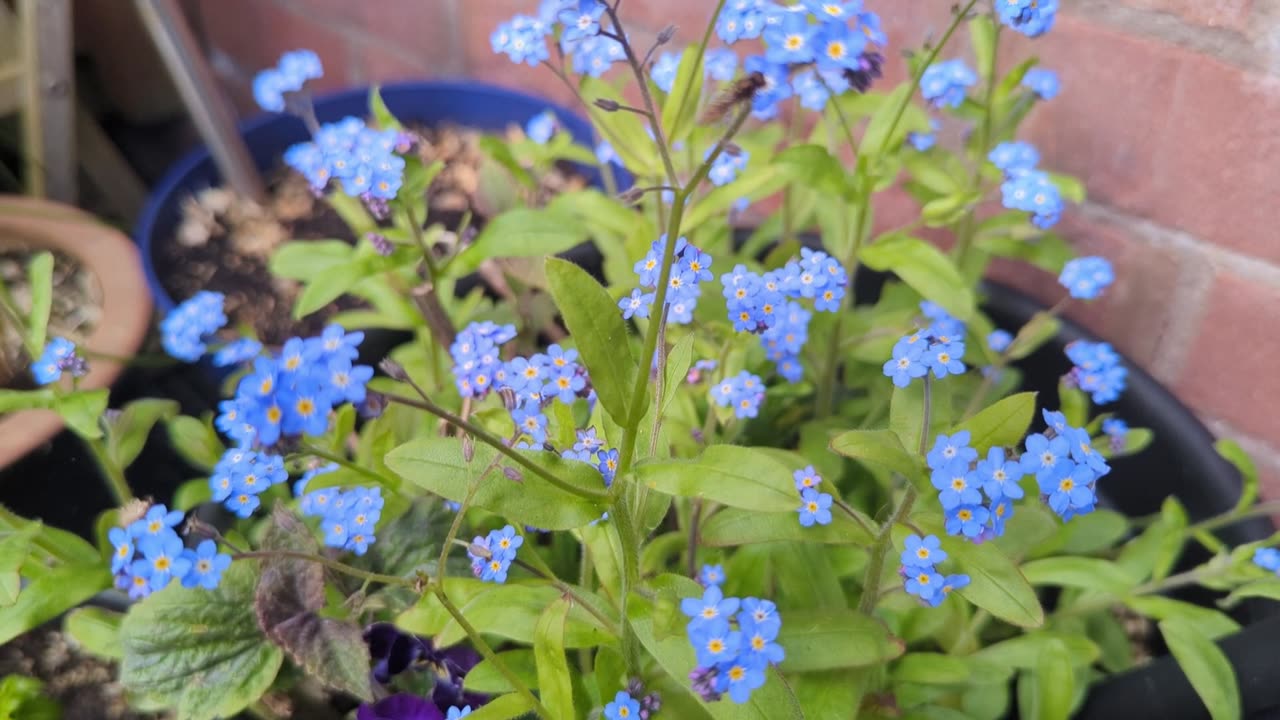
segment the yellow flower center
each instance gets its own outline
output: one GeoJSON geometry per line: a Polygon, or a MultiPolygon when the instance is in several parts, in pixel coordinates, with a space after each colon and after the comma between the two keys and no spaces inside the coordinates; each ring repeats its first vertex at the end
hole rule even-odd
{"type": "Polygon", "coordinates": [[[286,369],[291,370],[297,369],[300,364],[301,360],[300,356],[294,355],[286,359],[285,365],[286,369]]]}
{"type": "Polygon", "coordinates": [[[966,509],[967,510],[961,510],[957,513],[957,517],[963,521],[968,521],[972,519],[973,515],[971,511],[966,509]]]}
{"type": "Polygon", "coordinates": [[[282,410],[277,406],[273,405],[266,410],[266,417],[269,423],[275,424],[280,422],[282,415],[282,410]]]}
{"type": "Polygon", "coordinates": [[[804,44],[804,40],[802,36],[796,35],[789,35],[784,42],[784,46],[789,50],[799,50],[804,44]]]}
{"type": "Polygon", "coordinates": [[[211,564],[208,560],[202,559],[196,562],[196,566],[197,572],[203,574],[207,574],[212,568],[211,564]]]}
{"type": "Polygon", "coordinates": [[[763,637],[759,635],[755,635],[752,639],[751,644],[754,650],[758,651],[762,651],[765,647],[766,643],[763,637]]]}
{"type": "Polygon", "coordinates": [[[916,552],[918,558],[923,559],[927,559],[930,555],[930,551],[924,547],[920,547],[916,552]]]}
{"type": "Polygon", "coordinates": [[[1073,490],[1075,486],[1074,480],[1069,477],[1062,479],[1059,485],[1060,491],[1069,492],[1073,490]]]}
{"type": "Polygon", "coordinates": [[[744,679],[745,675],[745,668],[739,665],[735,665],[729,670],[728,675],[732,681],[740,681],[744,679]]]}
{"type": "Polygon", "coordinates": [[[154,568],[158,571],[164,572],[170,569],[172,562],[170,558],[162,555],[154,560],[154,568]]]}
{"type": "Polygon", "coordinates": [[[296,409],[299,414],[305,417],[312,415],[315,410],[315,405],[313,401],[306,398],[302,398],[297,401],[296,405],[296,409]]]}
{"type": "Polygon", "coordinates": [[[717,654],[723,652],[724,648],[724,644],[723,641],[717,638],[713,638],[708,642],[707,647],[708,651],[717,654]]]}
{"type": "Polygon", "coordinates": [[[966,489],[967,485],[966,480],[962,477],[957,477],[952,480],[951,485],[952,489],[958,492],[966,489]]]}

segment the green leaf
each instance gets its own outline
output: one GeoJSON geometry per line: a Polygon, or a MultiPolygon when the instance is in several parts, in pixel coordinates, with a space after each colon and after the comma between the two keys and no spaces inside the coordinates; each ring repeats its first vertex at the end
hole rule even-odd
{"type": "Polygon", "coordinates": [[[971,40],[971,44],[975,57],[978,76],[982,78],[993,77],[992,73],[997,37],[995,25],[987,15],[978,15],[968,22],[971,40]]]}
{"type": "Polygon", "coordinates": [[[962,571],[971,577],[971,585],[956,591],[967,600],[996,617],[1023,628],[1036,628],[1044,623],[1044,613],[1036,594],[1018,568],[999,548],[989,543],[976,545],[952,536],[944,536],[942,540],[943,547],[962,571]]]}
{"type": "MultiPolygon", "coordinates": [[[[790,541],[808,543],[837,544],[850,544],[865,547],[870,546],[874,538],[868,529],[873,522],[862,516],[866,525],[860,525],[852,520],[844,512],[833,509],[833,522],[827,525],[817,525],[807,528],[801,526],[794,515],[779,513],[763,513],[735,508],[724,508],[705,522],[700,533],[700,539],[703,544],[712,547],[726,547],[768,542],[790,541]]],[[[792,503],[798,507],[798,499],[792,503]]]]}
{"type": "Polygon", "coordinates": [[[780,630],[777,642],[786,649],[786,657],[780,667],[787,672],[804,672],[880,665],[901,656],[905,650],[904,642],[893,636],[884,625],[877,620],[851,609],[833,610],[793,610],[788,612],[780,630]]]}
{"type": "Polygon", "coordinates": [[[1080,204],[1086,201],[1086,192],[1085,187],[1081,181],[1072,176],[1049,172],[1048,174],[1051,181],[1058,190],[1063,199],[1075,204],[1080,204]]]}
{"type": "Polygon", "coordinates": [[[1240,474],[1242,479],[1242,488],[1240,497],[1235,505],[1235,512],[1240,512],[1252,505],[1257,498],[1259,486],[1259,477],[1257,467],[1247,452],[1236,441],[1226,438],[1216,440],[1214,447],[1218,454],[1232,464],[1240,474]]]}
{"type": "Polygon", "coordinates": [[[1077,387],[1069,387],[1064,380],[1059,382],[1059,410],[1065,416],[1067,425],[1073,427],[1085,427],[1089,420],[1089,400],[1087,395],[1077,387]]]}
{"type": "Polygon", "coordinates": [[[1199,631],[1211,639],[1215,639],[1239,632],[1241,628],[1237,622],[1222,612],[1169,598],[1151,595],[1126,598],[1124,602],[1135,611],[1158,621],[1175,620],[1195,625],[1199,631]]]}
{"type": "Polygon", "coordinates": [[[1235,589],[1225,598],[1218,603],[1224,607],[1232,607],[1244,599],[1257,597],[1276,600],[1280,600],[1280,581],[1275,576],[1266,579],[1250,582],[1235,589]]]}
{"type": "MultiPolygon", "coordinates": [[[[560,253],[587,240],[587,228],[572,214],[561,210],[517,208],[503,213],[492,219],[483,229],[472,244],[462,251],[449,266],[450,275],[459,276],[475,271],[483,261],[496,258],[523,257],[535,257],[560,253]]],[[[618,314],[615,304],[612,309],[618,314]]]]}
{"type": "Polygon", "coordinates": [[[753,202],[777,192],[787,183],[789,176],[785,170],[774,165],[761,163],[751,165],[732,182],[713,189],[702,196],[687,210],[683,225],[689,228],[697,228],[716,217],[722,217],[741,197],[753,202]]]}
{"type": "MultiPolygon", "coordinates": [[[[500,514],[512,521],[549,530],[578,528],[598,519],[607,508],[605,501],[584,498],[561,489],[530,471],[520,468],[521,481],[512,481],[497,472],[480,482],[471,504],[500,514]]],[[[384,459],[389,469],[409,482],[452,501],[461,502],[466,499],[471,476],[486,470],[498,452],[487,445],[476,443],[470,464],[463,456],[461,441],[456,438],[422,437],[395,448],[384,459]]],[[[583,462],[562,459],[550,452],[521,452],[527,457],[564,481],[582,488],[600,489],[601,479],[598,470],[583,462]]]]}
{"type": "Polygon", "coordinates": [[[1214,720],[1238,720],[1241,716],[1242,702],[1236,677],[1230,662],[1219,647],[1192,622],[1171,619],[1159,623],[1159,628],[1171,652],[1214,720]]]}
{"type": "MultiPolygon", "coordinates": [[[[1073,670],[1071,653],[1061,640],[1052,639],[1046,642],[1037,659],[1033,677],[1034,691],[1028,694],[1032,698],[1031,708],[1021,708],[1023,696],[1019,691],[1021,716],[1046,720],[1066,720],[1070,717],[1075,691],[1075,674],[1073,670]]],[[[1023,675],[1024,680],[1029,676],[1023,675]]]]}
{"type": "Polygon", "coordinates": [[[4,413],[28,409],[43,409],[52,408],[56,400],[55,394],[49,389],[22,391],[0,389],[0,413],[4,413]]]}
{"type": "Polygon", "coordinates": [[[670,403],[674,398],[678,390],[682,387],[689,370],[693,363],[693,348],[695,336],[691,333],[682,338],[671,349],[666,360],[666,370],[660,406],[660,412],[665,413],[670,403]]]}
{"type": "MultiPolygon", "coordinates": [[[[444,582],[448,596],[478,631],[526,644],[533,644],[535,628],[539,619],[549,605],[562,594],[556,587],[545,583],[512,583],[496,585],[469,578],[451,578],[444,582]]],[[[466,634],[441,605],[433,593],[428,593],[418,605],[401,614],[396,620],[397,627],[422,635],[434,635],[438,646],[444,647],[465,640],[466,634]]],[[[575,605],[570,610],[565,623],[564,646],[568,648],[592,647],[611,641],[612,637],[597,619],[580,606],[575,605]]],[[[591,598],[602,610],[608,606],[584,589],[578,588],[579,595],[591,598]]]]}
{"type": "Polygon", "coordinates": [[[46,340],[52,302],[54,259],[52,253],[42,252],[32,257],[28,266],[28,282],[30,295],[31,309],[28,319],[29,344],[34,354],[43,350],[46,340]]]}
{"type": "Polygon", "coordinates": [[[626,325],[616,304],[607,291],[584,270],[571,262],[554,258],[547,258],[545,268],[549,288],[581,355],[601,404],[617,423],[625,426],[631,419],[631,391],[640,366],[631,349],[626,325]]]}
{"type": "Polygon", "coordinates": [[[575,718],[572,684],[568,664],[565,656],[564,639],[565,622],[571,603],[567,596],[562,596],[551,603],[539,618],[534,631],[534,649],[541,700],[550,712],[557,717],[575,718]]]}
{"type": "Polygon", "coordinates": [[[762,512],[795,513],[798,503],[791,470],[766,453],[742,446],[712,445],[695,460],[670,460],[644,463],[635,468],[638,481],[657,491],[679,497],[702,497],[733,507],[762,512]]]}
{"type": "Polygon", "coordinates": [[[1048,341],[1057,335],[1061,327],[1060,321],[1054,316],[1044,312],[1038,312],[1018,332],[1006,352],[1007,356],[1013,360],[1025,358],[1048,341]]]}
{"type": "MultiPolygon", "coordinates": [[[[515,692],[510,682],[498,669],[496,665],[488,660],[483,660],[464,676],[464,687],[466,691],[489,694],[497,694],[515,692]]],[[[528,688],[538,689],[538,678],[534,654],[534,650],[521,648],[497,653],[499,658],[528,688]]]]}
{"type": "MultiPolygon", "coordinates": [[[[318,614],[325,604],[324,565],[295,557],[275,556],[264,560],[254,597],[254,606],[259,626],[275,644],[288,653],[293,661],[326,687],[369,701],[373,698],[368,669],[370,662],[369,651],[358,625],[318,614]]],[[[281,505],[277,505],[262,543],[264,550],[319,555],[321,548],[303,521],[281,505]]]]}
{"type": "Polygon", "coordinates": [[[974,204],[981,201],[981,197],[971,192],[962,191],[934,199],[927,202],[921,207],[921,217],[927,227],[941,227],[949,225],[959,220],[970,208],[974,204]]]}
{"type": "Polygon", "coordinates": [[[97,439],[103,436],[100,420],[108,405],[109,389],[75,391],[57,397],[54,408],[73,432],[84,439],[97,439]]]}
{"type": "Polygon", "coordinates": [[[924,416],[923,406],[924,396],[924,382],[913,382],[905,388],[893,387],[890,405],[890,430],[898,437],[901,447],[915,450],[919,449],[924,416]]]}
{"type": "Polygon", "coordinates": [[[953,428],[949,434],[964,431],[971,432],[971,445],[983,457],[990,447],[1015,447],[1022,441],[1034,417],[1037,392],[1024,392],[1004,398],[953,428]]]}
{"type": "MultiPolygon", "coordinates": [[[[1126,517],[1114,511],[1104,510],[1096,510],[1095,512],[1073,518],[1071,522],[1056,525],[1051,536],[1035,545],[1030,552],[1030,557],[1043,557],[1056,554],[1073,555],[1089,555],[1111,548],[1129,534],[1129,523],[1126,517]]],[[[1126,574],[1133,576],[1132,568],[1125,567],[1126,574]]]]}
{"type": "Polygon", "coordinates": [[[906,450],[903,446],[897,434],[888,430],[854,430],[840,434],[830,441],[830,449],[847,457],[881,466],[898,473],[909,479],[913,479],[924,471],[920,459],[906,450]]]}
{"type": "Polygon", "coordinates": [[[937,303],[958,319],[968,321],[975,311],[974,295],[950,259],[934,246],[918,238],[892,233],[861,249],[860,258],[872,270],[893,272],[905,283],[925,298],[937,303]]]}
{"type": "Polygon", "coordinates": [[[666,130],[668,142],[673,144],[685,140],[693,127],[697,108],[703,91],[704,75],[702,71],[703,47],[699,45],[694,45],[687,48],[681,56],[676,77],[672,89],[662,110],[662,126],[666,130]]]}
{"type": "Polygon", "coordinates": [[[43,526],[39,521],[32,521],[16,531],[0,537],[0,607],[10,607],[17,601],[21,585],[20,567],[28,560],[32,540],[38,536],[43,526]]]}
{"type": "Polygon", "coordinates": [[[179,413],[180,409],[177,401],[151,398],[134,401],[126,405],[116,419],[110,423],[107,442],[107,454],[117,468],[127,468],[141,452],[152,429],[159,421],[172,419],[179,413]]]}
{"type": "Polygon", "coordinates": [[[342,240],[294,240],[281,245],[273,254],[269,262],[269,268],[272,274],[284,278],[302,281],[310,281],[320,274],[335,267],[345,266],[352,261],[355,250],[354,246],[342,240]]]}
{"type": "Polygon", "coordinates": [[[1072,665],[1076,667],[1087,666],[1097,661],[1100,655],[1098,647],[1090,640],[1080,635],[1041,631],[1037,631],[999,642],[977,651],[972,657],[976,659],[1009,668],[1026,670],[1035,668],[1041,654],[1047,645],[1058,642],[1066,646],[1072,658],[1072,665]]]}
{"type": "Polygon", "coordinates": [[[181,457],[189,463],[198,468],[207,471],[211,470],[220,460],[225,449],[215,430],[204,422],[188,416],[178,416],[167,421],[166,426],[170,442],[181,457]]]}
{"type": "Polygon", "coordinates": [[[182,588],[177,582],[132,607],[120,627],[124,654],[119,677],[126,689],[160,705],[175,709],[178,720],[208,720],[232,716],[250,705],[272,686],[284,655],[261,632],[254,616],[253,599],[257,570],[254,560],[233,561],[216,590],[182,588]]]}
{"type": "Polygon", "coordinates": [[[0,644],[5,643],[78,605],[99,592],[111,586],[111,575],[107,566],[100,562],[92,564],[70,564],[58,565],[35,577],[17,593],[16,601],[5,607],[0,607],[0,644]]]}
{"type": "Polygon", "coordinates": [[[775,156],[772,163],[782,175],[793,182],[828,195],[843,197],[847,190],[845,170],[837,159],[823,146],[814,144],[793,145],[775,156]]]}
{"type": "Polygon", "coordinates": [[[930,652],[912,652],[901,657],[894,666],[892,673],[895,682],[916,683],[934,685],[959,685],[967,682],[970,677],[970,659],[930,652]]]}
{"type": "Polygon", "coordinates": [[[1021,569],[1028,582],[1032,585],[1048,585],[1094,589],[1117,595],[1123,594],[1137,585],[1137,581],[1123,568],[1110,561],[1094,558],[1062,556],[1064,557],[1050,557],[1025,563],[1021,569]]]}
{"type": "Polygon", "coordinates": [[[69,613],[63,621],[63,632],[82,648],[96,656],[112,660],[119,660],[123,658],[123,650],[120,638],[120,630],[123,614],[101,608],[88,606],[77,608],[69,613]]]}
{"type": "Polygon", "coordinates": [[[607,112],[599,108],[594,102],[599,99],[613,100],[622,104],[630,104],[616,89],[603,80],[586,76],[580,79],[582,95],[593,124],[614,149],[627,168],[640,175],[661,175],[663,171],[655,150],[655,142],[646,131],[646,125],[637,114],[630,112],[607,112]]]}
{"type": "Polygon", "coordinates": [[[368,104],[372,115],[378,128],[386,130],[392,129],[399,130],[403,127],[386,105],[381,95],[380,87],[374,86],[370,88],[368,104]]]}
{"type": "Polygon", "coordinates": [[[929,130],[928,116],[909,100],[916,87],[911,82],[904,82],[895,87],[873,113],[865,131],[858,152],[859,156],[874,157],[890,151],[904,140],[908,132],[929,130]],[[894,127],[898,109],[905,104],[905,110],[894,127]],[[889,134],[893,126],[893,135],[889,134]]]}
{"type": "Polygon", "coordinates": [[[493,699],[467,716],[471,720],[513,720],[526,717],[532,711],[532,706],[524,696],[517,694],[508,694],[493,699]]]}
{"type": "Polygon", "coordinates": [[[293,317],[297,321],[327,306],[356,287],[370,273],[370,263],[365,259],[355,258],[352,262],[328,268],[308,278],[305,286],[294,302],[293,317]]]}
{"type": "Polygon", "coordinates": [[[38,679],[24,675],[13,674],[0,678],[0,720],[62,720],[62,709],[58,702],[46,696],[43,683],[38,679]]]}

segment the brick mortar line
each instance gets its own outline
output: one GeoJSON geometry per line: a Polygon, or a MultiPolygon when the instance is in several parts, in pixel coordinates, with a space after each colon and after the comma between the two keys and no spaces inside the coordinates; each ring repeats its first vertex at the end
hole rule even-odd
{"type": "Polygon", "coordinates": [[[370,84],[374,81],[367,76],[367,69],[362,57],[358,56],[357,51],[370,46],[375,46],[401,61],[419,68],[426,72],[427,68],[420,59],[414,57],[413,52],[372,32],[364,23],[344,21],[333,15],[321,12],[313,13],[306,5],[305,0],[273,0],[277,6],[292,14],[305,18],[334,32],[344,38],[346,42],[347,63],[353,84],[370,84]]]}
{"type": "Polygon", "coordinates": [[[1254,460],[1256,465],[1269,466],[1280,469],[1280,447],[1268,440],[1250,435],[1237,429],[1228,422],[1206,414],[1199,414],[1202,420],[1216,436],[1236,441],[1254,460]]]}
{"type": "Polygon", "coordinates": [[[1199,239],[1187,232],[1166,227],[1149,219],[1128,214],[1121,210],[1098,202],[1088,201],[1079,208],[1087,218],[1100,220],[1132,230],[1153,246],[1192,252],[1200,256],[1216,269],[1224,269],[1251,280],[1280,288],[1280,266],[1268,260],[1252,256],[1199,239]]]}
{"type": "Polygon", "coordinates": [[[1079,0],[1073,7],[1074,14],[1089,20],[1098,21],[1122,33],[1161,40],[1222,60],[1242,68],[1267,72],[1280,72],[1280,58],[1274,53],[1268,53],[1246,35],[1232,29],[1192,24],[1171,12],[1130,7],[1111,0],[1079,0]]]}

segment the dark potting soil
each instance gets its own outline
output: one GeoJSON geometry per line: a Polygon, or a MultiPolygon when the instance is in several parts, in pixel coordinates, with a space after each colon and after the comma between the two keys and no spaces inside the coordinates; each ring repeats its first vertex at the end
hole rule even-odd
{"type": "MultiPolygon", "coordinates": [[[[63,336],[76,341],[82,340],[94,330],[101,317],[102,292],[99,283],[89,270],[73,257],[60,253],[54,253],[53,289],[48,332],[49,337],[63,336]]],[[[28,369],[33,359],[28,356],[17,330],[6,316],[0,315],[0,388],[19,390],[33,389],[34,385],[28,369]]],[[[33,255],[31,249],[8,248],[0,251],[0,285],[6,287],[20,311],[29,312],[31,304],[31,294],[28,278],[28,265],[33,255]]]]}
{"type": "Polygon", "coordinates": [[[129,709],[124,694],[124,688],[116,682],[117,670],[115,664],[83,652],[71,645],[63,634],[48,625],[18,637],[0,647],[0,676],[21,675],[37,678],[44,683],[43,695],[61,704],[62,720],[153,720],[154,715],[137,713],[129,709]]]}
{"type": "MultiPolygon", "coordinates": [[[[292,319],[292,306],[302,286],[297,282],[274,277],[269,270],[270,255],[288,240],[338,239],[353,244],[358,240],[330,206],[314,197],[302,176],[284,167],[271,180],[266,201],[260,206],[223,187],[210,188],[184,201],[183,220],[173,241],[157,244],[154,257],[164,287],[175,300],[187,299],[203,289],[223,293],[230,326],[251,326],[260,340],[272,346],[292,336],[317,334],[336,313],[361,306],[359,300],[345,296],[300,321],[292,319]]],[[[455,232],[469,215],[471,228],[482,228],[491,206],[481,185],[483,154],[480,148],[480,131],[447,127],[439,129],[416,129],[418,155],[428,164],[441,159],[446,165],[427,190],[428,223],[441,225],[455,232]]],[[[527,200],[538,205],[558,193],[585,187],[585,179],[566,165],[541,176],[539,190],[527,200]]],[[[513,127],[508,134],[520,135],[521,130],[513,127]]]]}

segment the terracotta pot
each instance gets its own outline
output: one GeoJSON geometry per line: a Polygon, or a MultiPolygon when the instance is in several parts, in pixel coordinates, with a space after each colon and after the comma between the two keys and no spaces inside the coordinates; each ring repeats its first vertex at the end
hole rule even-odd
{"type": "MultiPolygon", "coordinates": [[[[85,347],[111,357],[131,357],[141,345],[150,325],[152,306],[139,253],[127,236],[75,208],[37,199],[13,196],[0,196],[0,248],[24,247],[55,250],[77,259],[96,278],[102,294],[102,316],[91,336],[80,339],[85,347]]],[[[0,415],[0,468],[8,466],[53,437],[64,427],[58,415],[50,410],[30,410],[0,415]]],[[[109,388],[123,370],[123,363],[94,359],[80,385],[84,389],[109,388]]]]}

